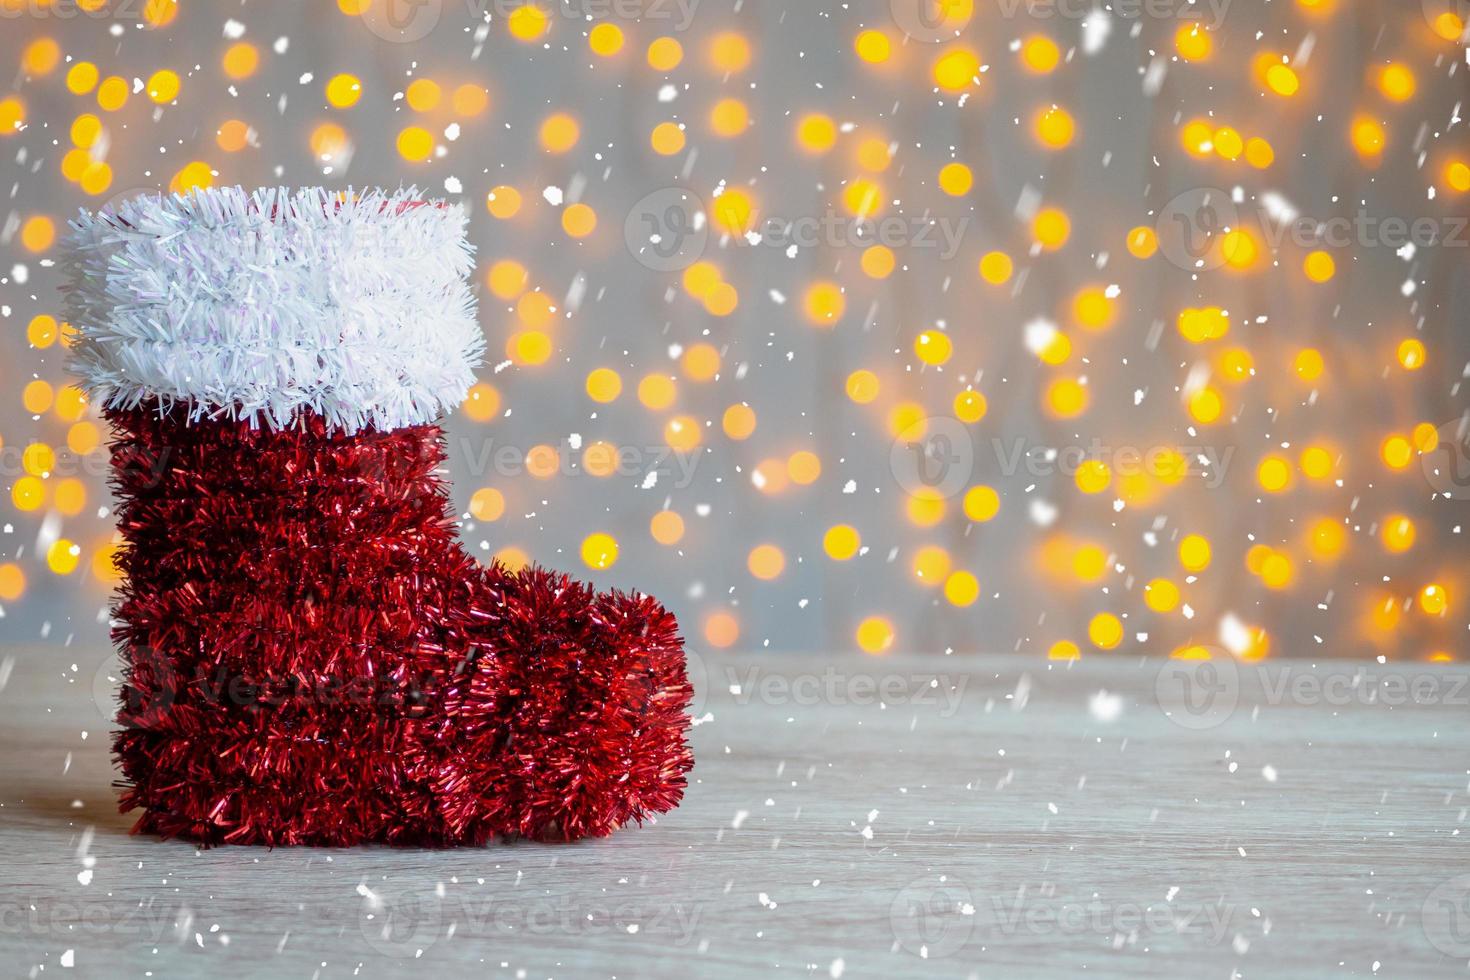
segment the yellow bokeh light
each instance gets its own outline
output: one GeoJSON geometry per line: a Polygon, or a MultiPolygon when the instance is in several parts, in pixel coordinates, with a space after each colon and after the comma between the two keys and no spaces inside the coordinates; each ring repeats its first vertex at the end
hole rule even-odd
{"type": "Polygon", "coordinates": [[[564,230],[572,239],[584,239],[590,236],[595,230],[597,226],[597,216],[594,210],[586,204],[578,202],[570,205],[563,211],[561,223],[564,230]]]}
{"type": "Polygon", "coordinates": [[[1008,281],[1013,273],[1013,262],[1009,255],[1000,251],[990,251],[981,258],[978,267],[979,274],[984,281],[993,285],[999,285],[1008,281]]]}
{"type": "Polygon", "coordinates": [[[62,52],[59,44],[51,37],[39,37],[32,41],[23,49],[21,57],[21,67],[27,73],[34,76],[42,76],[50,73],[60,61],[62,52]]]}
{"type": "Polygon", "coordinates": [[[917,527],[933,527],[943,519],[947,510],[946,500],[939,492],[928,488],[923,488],[907,497],[906,503],[906,515],[911,524],[917,527]]]}
{"type": "Polygon", "coordinates": [[[611,534],[596,532],[585,537],[581,546],[581,556],[584,563],[591,569],[602,570],[609,568],[616,563],[619,555],[619,546],[617,540],[611,534]]]}
{"type": "Polygon", "coordinates": [[[880,64],[887,61],[891,54],[891,42],[888,36],[881,31],[869,29],[860,32],[854,40],[854,50],[860,59],[870,64],[880,64]]]}
{"type": "Polygon", "coordinates": [[[1033,120],[1033,131],[1036,137],[1043,145],[1055,149],[1064,148],[1072,143],[1075,133],[1075,122],[1070,113],[1056,105],[1037,112],[1033,120]]]}
{"type": "Polygon", "coordinates": [[[935,545],[926,545],[917,549],[911,560],[911,571],[915,579],[921,584],[927,587],[940,587],[950,573],[953,561],[945,548],[935,545]]]}
{"type": "Polygon", "coordinates": [[[761,544],[752,549],[747,555],[747,567],[751,575],[762,580],[772,580],[778,577],[784,570],[786,562],[784,552],[775,544],[761,544]]]}
{"type": "Polygon", "coordinates": [[[936,366],[945,364],[953,355],[953,344],[947,334],[937,329],[929,329],[918,334],[914,343],[915,356],[925,364],[936,366]]]}
{"type": "Polygon", "coordinates": [[[157,104],[166,104],[174,100],[180,91],[180,78],[176,73],[170,70],[165,69],[154,72],[148,79],[145,86],[145,90],[150,100],[157,104]]]}
{"type": "Polygon", "coordinates": [[[805,152],[816,154],[829,151],[837,140],[837,127],[831,117],[821,113],[811,113],[798,120],[796,131],[797,144],[805,152]]]}
{"type": "Polygon", "coordinates": [[[470,514],[477,520],[485,522],[494,522],[504,515],[505,508],[505,497],[498,489],[486,487],[478,489],[472,496],[469,507],[470,514]]]}
{"type": "Polygon", "coordinates": [[[482,382],[471,387],[462,406],[464,413],[471,419],[478,422],[485,422],[499,415],[501,401],[499,393],[493,386],[482,382]]]}
{"type": "Polygon", "coordinates": [[[47,551],[46,560],[49,569],[56,574],[64,576],[73,573],[79,564],[81,550],[79,546],[67,538],[60,538],[51,544],[47,551]]]}
{"type": "Polygon", "coordinates": [[[20,598],[25,593],[26,581],[24,572],[15,562],[7,562],[0,565],[0,600],[7,601],[13,601],[20,598]]]}
{"type": "Polygon", "coordinates": [[[794,453],[787,459],[787,472],[792,482],[801,485],[810,485],[819,478],[822,468],[820,459],[814,452],[803,450],[794,453]]]}
{"type": "Polygon", "coordinates": [[[978,485],[967,490],[962,500],[963,511],[969,520],[979,523],[988,522],[998,514],[1000,507],[1000,496],[993,488],[983,485],[978,485]]]}
{"type": "Polygon", "coordinates": [[[1054,251],[1062,247],[1069,238],[1071,229],[1070,220],[1064,211],[1055,207],[1047,207],[1038,211],[1032,223],[1032,237],[1045,251],[1054,251]]]}
{"type": "Polygon", "coordinates": [[[226,76],[233,80],[242,80],[254,74],[259,64],[259,52],[254,45],[248,42],[240,41],[229,46],[222,57],[221,66],[226,76]]]}
{"type": "Polygon", "coordinates": [[[874,616],[863,619],[855,631],[855,639],[860,649],[868,654],[879,654],[887,651],[894,642],[896,635],[892,623],[884,617],[874,616]]]}
{"type": "Polygon", "coordinates": [[[406,160],[412,162],[421,162],[430,158],[434,148],[434,140],[432,135],[424,128],[417,126],[409,126],[401,130],[396,140],[396,148],[399,154],[406,160]]]}
{"type": "Polygon", "coordinates": [[[1029,71],[1036,74],[1046,74],[1054,70],[1060,62],[1061,52],[1057,44],[1048,37],[1041,35],[1032,35],[1024,40],[1020,49],[1020,56],[1023,66],[1029,71]]]}
{"type": "Polygon", "coordinates": [[[808,320],[815,325],[828,327],[833,326],[843,317],[846,307],[846,301],[840,286],[834,282],[818,281],[809,286],[803,297],[803,310],[808,320]]]}
{"type": "Polygon", "coordinates": [[[658,124],[650,133],[650,145],[653,150],[660,155],[667,156],[676,154],[682,151],[686,144],[686,137],[682,128],[676,123],[670,121],[658,124]]]}
{"type": "Polygon", "coordinates": [[[860,404],[867,404],[873,401],[878,396],[881,386],[878,377],[871,371],[864,369],[859,369],[850,373],[845,381],[844,388],[847,395],[853,402],[860,404]]]}
{"type": "Polygon", "coordinates": [[[1212,548],[1210,542],[1203,535],[1195,534],[1190,534],[1182,538],[1178,547],[1178,555],[1181,565],[1190,572],[1201,572],[1210,565],[1212,557],[1212,548]]]}
{"type": "Polygon", "coordinates": [[[559,112],[548,116],[541,125],[539,131],[539,141],[544,150],[553,154],[563,154],[574,148],[580,137],[580,125],[571,115],[559,112]]]}
{"type": "Polygon", "coordinates": [[[405,101],[412,110],[423,113],[432,111],[439,106],[442,96],[442,89],[438,83],[428,78],[417,78],[406,87],[404,94],[405,101]]]}
{"type": "Polygon", "coordinates": [[[1332,279],[1336,270],[1335,261],[1329,253],[1323,250],[1314,250],[1305,257],[1303,264],[1303,270],[1307,278],[1315,283],[1323,283],[1332,279]]]}
{"type": "Polygon", "coordinates": [[[1413,521],[1405,515],[1396,514],[1388,517],[1384,520],[1380,534],[1385,549],[1392,553],[1403,553],[1413,548],[1417,535],[1417,530],[1413,521]]]}
{"type": "Polygon", "coordinates": [[[1181,596],[1178,586],[1172,581],[1162,578],[1155,578],[1146,584],[1144,595],[1145,604],[1152,610],[1159,613],[1165,613],[1172,612],[1179,605],[1181,596]]]}
{"type": "Polygon", "coordinates": [[[519,261],[509,259],[495,261],[490,267],[486,276],[487,286],[496,297],[505,300],[511,300],[521,295],[529,284],[529,273],[519,261]]]}
{"type": "Polygon", "coordinates": [[[1396,102],[1402,102],[1412,98],[1416,89],[1416,82],[1412,71],[1403,64],[1391,63],[1380,69],[1378,76],[1378,87],[1385,97],[1396,102]]]}
{"type": "Polygon", "coordinates": [[[886,279],[893,271],[896,265],[896,258],[894,252],[885,245],[872,245],[863,251],[860,261],[860,266],[865,275],[878,280],[886,279]]]}
{"type": "Polygon", "coordinates": [[[607,22],[603,22],[594,26],[588,34],[588,41],[589,49],[595,54],[601,57],[612,57],[621,51],[625,43],[625,37],[623,31],[617,25],[607,22]]]}
{"type": "Polygon", "coordinates": [[[741,135],[749,128],[751,122],[748,108],[744,102],[735,98],[726,98],[715,103],[710,112],[709,123],[713,132],[720,137],[729,138],[741,135]]]}
{"type": "Polygon", "coordinates": [[[674,380],[663,374],[648,374],[641,379],[637,389],[638,399],[644,407],[654,410],[666,409],[672,404],[676,396],[676,388],[674,380]]]}
{"type": "Polygon", "coordinates": [[[680,64],[683,58],[683,47],[675,38],[665,36],[654,39],[649,45],[646,54],[646,60],[650,67],[659,72],[669,72],[680,64]]]}
{"type": "Polygon", "coordinates": [[[954,196],[961,196],[969,192],[973,184],[973,174],[969,167],[961,163],[951,162],[943,167],[940,171],[938,177],[939,186],[947,194],[954,196]]]}
{"type": "Polygon", "coordinates": [[[749,42],[742,34],[732,31],[726,31],[715,35],[709,43],[708,54],[710,64],[720,73],[731,74],[740,72],[747,68],[751,60],[751,48],[749,42]]]}
{"type": "Polygon", "coordinates": [[[934,82],[940,89],[950,92],[959,92],[968,88],[976,77],[980,68],[980,61],[974,52],[964,47],[955,47],[942,54],[932,65],[932,75],[934,82]]]}
{"type": "Polygon", "coordinates": [[[602,367],[592,370],[587,376],[584,388],[591,399],[600,403],[610,403],[618,398],[622,390],[622,379],[614,369],[602,367]]]}
{"type": "Polygon", "coordinates": [[[861,535],[852,525],[839,524],[833,526],[826,531],[823,538],[823,548],[828,557],[836,561],[846,561],[856,555],[861,545],[861,535]]]}
{"type": "Polygon", "coordinates": [[[1068,640],[1060,640],[1053,643],[1048,650],[1048,659],[1055,661],[1074,661],[1080,659],[1081,651],[1077,644],[1068,640]]]}
{"type": "Polygon", "coordinates": [[[1052,380],[1047,387],[1045,395],[1045,406],[1051,414],[1059,418],[1074,418],[1084,413],[1089,405],[1090,399],[1087,387],[1079,379],[1064,377],[1052,380]]]}
{"type": "Polygon", "coordinates": [[[954,398],[953,407],[954,415],[958,420],[967,424],[973,424],[983,419],[988,411],[988,402],[984,395],[971,389],[967,389],[958,393],[954,398]]]}
{"type": "Polygon", "coordinates": [[[739,441],[749,438],[755,430],[757,423],[757,415],[749,405],[742,403],[729,405],[722,416],[722,429],[729,438],[739,441]]]}
{"type": "Polygon", "coordinates": [[[650,535],[657,543],[667,546],[671,546],[678,543],[683,537],[685,533],[685,523],[681,515],[671,510],[663,510],[653,515],[650,521],[650,535]]]}
{"type": "Polygon", "coordinates": [[[1196,23],[1186,23],[1178,28],[1175,34],[1175,47],[1180,57],[1186,61],[1202,61],[1208,59],[1213,49],[1212,36],[1196,23]]]}
{"type": "Polygon", "coordinates": [[[704,626],[705,641],[713,647],[723,649],[734,645],[739,637],[739,621],[733,614],[726,612],[716,612],[707,617],[704,626]]]}
{"type": "Polygon", "coordinates": [[[487,194],[486,206],[491,215],[499,219],[504,220],[514,217],[520,210],[522,203],[521,193],[513,187],[506,185],[497,185],[487,194]]]}
{"type": "MultiPolygon", "coordinates": [[[[755,205],[750,195],[743,190],[731,188],[726,190],[715,199],[711,208],[710,218],[713,224],[727,235],[742,236],[753,227],[755,216],[755,205]]],[[[714,293],[714,287],[710,287],[710,293],[714,293]]]]}
{"type": "Polygon", "coordinates": [[[1350,141],[1360,156],[1367,160],[1375,159],[1381,155],[1385,147],[1387,137],[1382,123],[1370,117],[1361,115],[1353,120],[1350,129],[1350,141]]]}
{"type": "Polygon", "coordinates": [[[1115,615],[1108,613],[1099,613],[1089,621],[1088,630],[1088,636],[1093,645],[1103,650],[1112,650],[1120,645],[1124,636],[1124,627],[1122,621],[1115,615]]]}
{"type": "Polygon", "coordinates": [[[972,605],[979,599],[980,587],[978,579],[970,572],[966,570],[958,570],[951,573],[945,580],[943,587],[943,592],[946,599],[953,607],[964,608],[972,605]]]}
{"type": "Polygon", "coordinates": [[[533,43],[541,39],[550,28],[550,14],[536,3],[526,3],[511,11],[507,19],[507,27],[513,38],[524,43],[533,43]]]}

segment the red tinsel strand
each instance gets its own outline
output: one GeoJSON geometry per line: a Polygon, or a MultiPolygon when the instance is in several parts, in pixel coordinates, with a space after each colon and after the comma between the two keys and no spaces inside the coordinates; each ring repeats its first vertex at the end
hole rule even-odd
{"type": "Polygon", "coordinates": [[[117,561],[125,576],[115,632],[126,668],[114,748],[125,781],[121,809],[143,811],[135,830],[208,843],[454,845],[512,833],[546,839],[600,835],[678,805],[692,761],[685,739],[690,692],[675,620],[652,599],[592,592],[550,573],[486,569],[458,547],[438,469],[445,457],[436,425],[343,436],[309,413],[281,432],[226,419],[189,422],[185,411],[143,407],[106,412],[114,427],[113,480],[123,545],[117,561]]]}

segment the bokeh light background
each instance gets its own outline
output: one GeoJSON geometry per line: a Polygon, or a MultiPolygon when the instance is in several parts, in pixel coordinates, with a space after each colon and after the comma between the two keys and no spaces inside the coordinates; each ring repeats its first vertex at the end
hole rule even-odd
{"type": "Polygon", "coordinates": [[[3,501],[0,595],[6,641],[102,644],[113,571],[102,432],[94,408],[68,383],[53,260],[67,216],[124,195],[215,185],[417,186],[469,209],[489,362],[464,408],[447,421],[454,495],[466,544],[485,560],[537,561],[665,599],[698,649],[1017,651],[1058,658],[1130,654],[1462,659],[1470,604],[1465,541],[1470,469],[1463,447],[1470,363],[1466,5],[1451,1],[1241,0],[1084,3],[1080,0],[545,0],[328,0],[221,3],[185,0],[2,0],[0,124],[3,501]]]}

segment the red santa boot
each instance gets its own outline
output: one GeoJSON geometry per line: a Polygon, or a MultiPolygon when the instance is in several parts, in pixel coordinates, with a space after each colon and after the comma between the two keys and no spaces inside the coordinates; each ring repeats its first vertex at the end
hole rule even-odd
{"type": "Polygon", "coordinates": [[[411,194],[231,189],[132,201],[74,221],[66,270],[68,316],[77,332],[72,364],[114,428],[113,469],[124,578],[114,631],[125,673],[114,748],[126,784],[121,808],[142,810],[136,829],[208,843],[453,845],[509,834],[552,839],[604,834],[678,805],[692,761],[685,739],[690,692],[676,622],[650,598],[592,591],[538,569],[516,575],[478,565],[457,543],[439,470],[445,458],[438,418],[464,398],[484,347],[466,278],[472,267],[462,208],[416,201],[411,194]]]}

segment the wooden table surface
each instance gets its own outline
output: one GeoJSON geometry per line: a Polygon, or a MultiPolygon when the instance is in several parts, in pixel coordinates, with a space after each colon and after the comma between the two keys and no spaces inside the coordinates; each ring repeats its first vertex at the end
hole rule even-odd
{"type": "Polygon", "coordinates": [[[128,835],[131,818],[116,814],[104,711],[116,665],[100,651],[0,647],[0,884],[0,962],[14,975],[99,977],[688,976],[894,977],[899,976],[1466,976],[1470,971],[1470,688],[1465,665],[1347,663],[1189,664],[1100,655],[1070,664],[1020,657],[697,657],[696,771],[684,806],[655,824],[579,845],[506,844],[460,851],[197,848],[128,835]]]}

